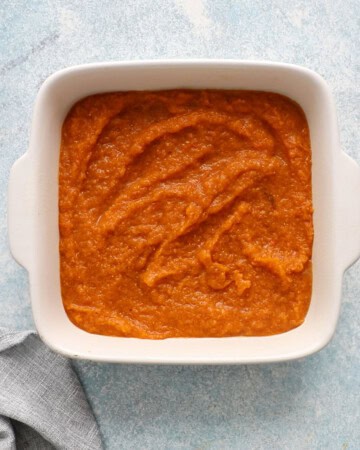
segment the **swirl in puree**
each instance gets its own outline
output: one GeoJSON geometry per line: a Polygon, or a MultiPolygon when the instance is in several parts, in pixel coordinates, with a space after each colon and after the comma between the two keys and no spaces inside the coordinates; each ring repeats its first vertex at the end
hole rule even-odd
{"type": "Polygon", "coordinates": [[[274,93],[247,91],[174,90],[154,92],[123,92],[97,95],[85,98],[74,105],[63,123],[60,157],[59,182],[60,271],[63,303],[70,320],[80,328],[97,334],[155,339],[174,337],[212,337],[270,335],[285,332],[298,326],[303,322],[309,306],[312,281],[311,257],[313,236],[311,182],[311,156],[309,131],[305,115],[299,106],[288,98],[274,93]]]}

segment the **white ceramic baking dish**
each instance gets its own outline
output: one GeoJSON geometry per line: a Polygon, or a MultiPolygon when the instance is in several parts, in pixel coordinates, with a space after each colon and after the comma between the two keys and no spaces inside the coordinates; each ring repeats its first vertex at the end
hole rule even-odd
{"type": "Polygon", "coordinates": [[[59,71],[48,78],[39,91],[35,105],[29,151],[13,165],[10,177],[9,200],[9,229],[11,250],[15,259],[29,271],[33,315],[39,335],[54,350],[68,356],[99,361],[153,363],[258,363],[288,360],[305,356],[317,351],[326,345],[334,333],[339,313],[343,272],[360,256],[360,167],[340,150],[334,102],[328,87],[324,80],[314,72],[298,66],[267,62],[189,60],[179,61],[114,62],[78,66],[59,71]],[[90,334],[78,328],[69,321],[62,305],[59,274],[58,189],[58,163],[61,127],[69,108],[79,99],[94,93],[129,90],[157,90],[183,87],[190,88],[243,89],[272,91],[287,95],[301,105],[307,117],[310,129],[313,160],[313,191],[315,235],[313,253],[313,290],[310,308],[305,321],[301,326],[287,333],[266,337],[199,338],[180,338],[157,341],[103,336],[90,334]]]}

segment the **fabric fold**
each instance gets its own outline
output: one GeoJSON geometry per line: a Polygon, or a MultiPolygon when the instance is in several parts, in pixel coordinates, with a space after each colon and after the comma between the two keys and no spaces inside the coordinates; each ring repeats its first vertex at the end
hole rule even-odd
{"type": "Polygon", "coordinates": [[[69,360],[53,352],[32,332],[13,332],[0,328],[0,449],[24,448],[35,449],[47,449],[51,448],[66,449],[83,449],[96,450],[102,448],[99,430],[78,378],[72,368],[69,360]]]}

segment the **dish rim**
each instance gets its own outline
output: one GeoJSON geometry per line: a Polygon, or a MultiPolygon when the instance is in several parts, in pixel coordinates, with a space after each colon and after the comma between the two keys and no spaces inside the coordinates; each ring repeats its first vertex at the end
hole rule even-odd
{"type": "MultiPolygon", "coordinates": [[[[346,221],[333,211],[334,224],[331,235],[337,236],[337,242],[333,243],[333,256],[339,260],[339,266],[336,272],[336,278],[333,282],[337,300],[332,306],[334,309],[332,322],[325,333],[320,334],[316,342],[309,343],[300,350],[288,353],[276,354],[266,356],[255,353],[252,357],[242,357],[234,352],[232,356],[220,355],[214,356],[178,356],[168,353],[162,357],[149,355],[147,349],[142,357],[122,352],[121,356],[106,354],[86,348],[82,351],[75,350],[59,338],[50,337],[48,328],[44,322],[41,309],[34,299],[34,288],[38,280],[34,280],[34,272],[29,255],[36,253],[36,248],[28,243],[24,237],[24,228],[19,222],[20,217],[31,225],[31,231],[35,233],[36,222],[29,212],[24,213],[18,205],[26,203],[36,206],[40,200],[35,196],[36,190],[31,184],[39,171],[36,150],[39,133],[39,123],[43,114],[43,103],[47,101],[52,89],[65,77],[88,74],[92,71],[105,70],[135,70],[151,68],[155,71],[178,67],[191,69],[208,67],[208,69],[243,69],[251,66],[252,70],[260,68],[294,72],[312,81],[324,95],[331,122],[330,133],[334,139],[333,160],[333,193],[334,197],[333,208],[343,209],[347,218],[352,206],[350,201],[340,201],[338,197],[343,198],[335,184],[336,179],[341,180],[351,198],[355,197],[353,192],[360,194],[360,170],[358,165],[340,150],[334,103],[329,89],[322,77],[312,70],[291,64],[265,61],[219,60],[193,60],[154,60],[94,63],[69,67],[56,72],[48,77],[39,90],[35,105],[29,149],[14,165],[11,171],[9,191],[9,227],[11,251],[18,262],[29,270],[32,306],[35,323],[41,338],[54,350],[67,356],[100,361],[139,363],[223,364],[275,362],[299,358],[309,355],[323,348],[330,340],[335,330],[340,308],[341,284],[343,273],[360,255],[360,233],[356,237],[356,250],[350,249],[351,243],[344,247],[339,236],[344,233],[346,221]],[[27,194],[20,193],[20,185],[25,186],[19,179],[23,177],[29,184],[27,194]],[[28,171],[33,172],[30,178],[28,171]]],[[[261,346],[261,341],[275,336],[263,337],[195,338],[170,338],[166,342],[188,340],[212,341],[208,343],[214,346],[214,341],[256,339],[261,346]]],[[[96,336],[100,339],[134,340],[150,343],[156,346],[159,341],[91,335],[80,330],[90,336],[96,336]]],[[[360,224],[360,205],[356,210],[356,219],[351,221],[351,231],[360,224]]],[[[283,337],[294,330],[276,336],[283,337]]],[[[174,352],[179,345],[174,345],[174,352]]],[[[150,345],[144,344],[144,349],[150,345]]]]}

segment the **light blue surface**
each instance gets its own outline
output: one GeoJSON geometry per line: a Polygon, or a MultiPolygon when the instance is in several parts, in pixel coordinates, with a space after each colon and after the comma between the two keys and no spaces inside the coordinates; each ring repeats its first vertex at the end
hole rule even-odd
{"type": "MultiPolygon", "coordinates": [[[[11,259],[7,241],[6,208],[8,173],[12,164],[27,148],[33,102],[40,85],[49,74],[68,65],[97,61],[154,58],[186,58],[191,57],[265,59],[301,64],[315,70],[325,77],[335,95],[343,149],[360,162],[359,109],[360,100],[359,81],[359,29],[360,3],[356,0],[307,1],[303,0],[269,2],[262,0],[230,1],[162,0],[83,1],[27,0],[1,0],[0,5],[0,196],[0,326],[22,329],[32,327],[27,274],[11,259]]],[[[340,449],[360,449],[360,361],[359,357],[360,331],[360,266],[359,262],[345,275],[341,316],[335,338],[325,350],[302,361],[264,366],[214,367],[178,367],[110,365],[81,362],[75,364],[98,419],[106,446],[110,449],[340,449]]]]}

